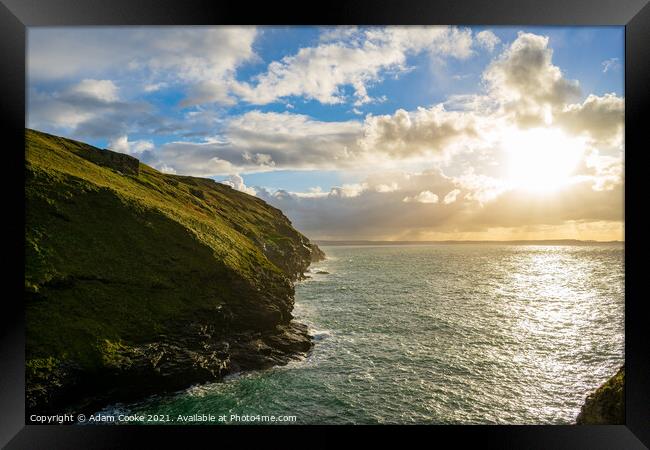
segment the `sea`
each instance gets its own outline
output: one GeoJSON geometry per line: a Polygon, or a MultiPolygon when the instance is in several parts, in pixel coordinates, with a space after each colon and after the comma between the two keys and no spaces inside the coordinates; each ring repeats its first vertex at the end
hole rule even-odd
{"type": "Polygon", "coordinates": [[[153,417],[164,418],[158,422],[144,419],[139,423],[178,423],[181,418],[208,425],[239,424],[573,424],[586,396],[624,365],[624,245],[615,243],[606,245],[572,245],[442,244],[430,245],[324,246],[327,259],[310,267],[309,278],[296,285],[295,319],[308,325],[316,345],[306,358],[266,370],[231,375],[221,382],[194,386],[177,393],[151,397],[137,403],[112,405],[103,412],[122,416],[125,421],[153,417]]]}

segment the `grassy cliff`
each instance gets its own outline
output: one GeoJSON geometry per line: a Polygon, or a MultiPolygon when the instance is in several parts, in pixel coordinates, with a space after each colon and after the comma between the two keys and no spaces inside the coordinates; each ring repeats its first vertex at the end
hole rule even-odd
{"type": "Polygon", "coordinates": [[[108,392],[119,395],[142,391],[146,379],[156,389],[170,389],[219,377],[230,370],[261,367],[284,362],[294,353],[307,350],[311,345],[303,327],[292,324],[293,284],[313,259],[322,257],[322,252],[299,233],[279,210],[256,198],[209,179],[163,174],[133,158],[41,132],[26,130],[25,198],[26,202],[25,256],[27,393],[28,407],[35,410],[59,407],[108,392]]]}

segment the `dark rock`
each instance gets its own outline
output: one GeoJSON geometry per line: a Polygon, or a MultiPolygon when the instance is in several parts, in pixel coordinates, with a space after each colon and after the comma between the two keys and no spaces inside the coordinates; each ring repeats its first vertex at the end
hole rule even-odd
{"type": "Polygon", "coordinates": [[[124,346],[117,349],[110,365],[100,372],[91,373],[85,372],[76,366],[64,366],[43,373],[44,377],[38,382],[32,376],[32,382],[28,384],[28,409],[44,413],[62,411],[75,414],[82,413],[91,414],[109,402],[134,400],[149,395],[175,391],[193,384],[218,381],[231,372],[266,369],[305,357],[314,345],[305,325],[293,321],[263,332],[244,332],[223,337],[208,324],[187,324],[184,334],[174,334],[173,338],[169,336],[160,336],[158,340],[139,346],[124,346]]]}
{"type": "Polygon", "coordinates": [[[311,261],[312,263],[321,261],[326,259],[326,255],[316,244],[310,243],[311,253],[311,261]]]}
{"type": "Polygon", "coordinates": [[[587,397],[576,420],[576,424],[583,425],[610,424],[625,424],[625,418],[624,376],[624,367],[621,367],[617,373],[603,384],[594,392],[587,397]]]}

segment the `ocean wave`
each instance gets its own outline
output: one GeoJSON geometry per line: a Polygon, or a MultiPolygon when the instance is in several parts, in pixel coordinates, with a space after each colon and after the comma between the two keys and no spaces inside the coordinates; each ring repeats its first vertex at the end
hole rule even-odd
{"type": "Polygon", "coordinates": [[[332,335],[331,331],[327,330],[326,330],[309,329],[308,332],[311,337],[316,341],[320,341],[325,339],[331,337],[332,335]]]}

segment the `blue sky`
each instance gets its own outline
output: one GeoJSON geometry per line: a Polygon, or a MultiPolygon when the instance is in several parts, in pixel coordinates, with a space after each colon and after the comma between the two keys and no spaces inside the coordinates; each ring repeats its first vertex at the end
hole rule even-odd
{"type": "MultiPolygon", "coordinates": [[[[389,177],[435,173],[457,191],[478,190],[465,194],[468,201],[479,197],[479,190],[493,189],[482,197],[496,199],[513,189],[506,172],[517,158],[509,157],[508,142],[526,142],[526,130],[545,128],[544,140],[581,147],[579,158],[572,162],[572,176],[590,176],[593,188],[613,180],[612,160],[622,159],[622,141],[617,143],[624,93],[624,27],[314,27],[212,27],[30,28],[28,36],[28,126],[131,154],[158,169],[171,173],[212,177],[285,208],[288,216],[320,237],[350,237],[363,227],[353,220],[345,230],[333,230],[305,218],[319,204],[344,210],[361,195],[394,193],[400,208],[419,208],[422,204],[451,206],[442,200],[449,197],[417,185],[407,192],[389,177]],[[372,180],[382,173],[386,183],[372,180]],[[582,165],[592,172],[577,173],[582,165]]],[[[368,225],[361,236],[413,237],[494,229],[521,231],[522,227],[563,227],[585,221],[577,216],[555,223],[454,225],[427,216],[422,226],[380,228],[368,225]]],[[[612,218],[595,216],[593,221],[610,234],[621,227],[612,218]]],[[[558,155],[557,165],[567,164],[564,156],[558,155]]]]}

